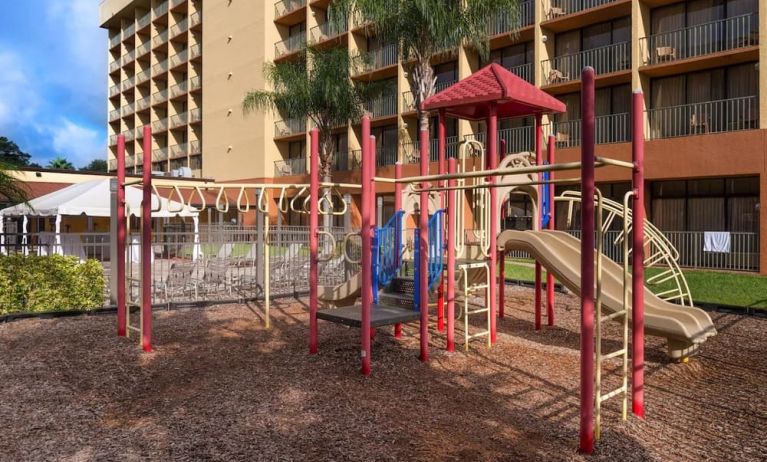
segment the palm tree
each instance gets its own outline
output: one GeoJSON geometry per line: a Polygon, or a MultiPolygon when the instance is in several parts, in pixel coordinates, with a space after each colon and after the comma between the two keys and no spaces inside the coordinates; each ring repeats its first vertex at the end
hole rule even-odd
{"type": "Polygon", "coordinates": [[[333,145],[332,130],[337,127],[346,125],[349,121],[359,119],[363,113],[362,104],[379,91],[380,85],[353,83],[349,77],[349,71],[353,61],[346,48],[340,47],[324,50],[309,46],[302,51],[300,58],[295,61],[279,63],[268,63],[265,67],[265,76],[272,90],[253,90],[246,94],[243,103],[244,112],[249,113],[255,110],[277,110],[284,118],[309,119],[319,131],[320,157],[320,177],[326,182],[330,182],[333,157],[333,145]]]}
{"type": "Polygon", "coordinates": [[[60,156],[58,156],[48,162],[48,168],[52,169],[69,170],[75,170],[74,165],[66,159],[60,156]]]}
{"type": "Polygon", "coordinates": [[[20,182],[12,173],[14,170],[14,166],[9,164],[4,161],[0,161],[0,202],[6,202],[11,204],[26,203],[28,198],[28,193],[24,184],[20,182]]]}
{"type": "Polygon", "coordinates": [[[472,46],[483,59],[487,59],[489,52],[487,29],[488,22],[498,13],[504,11],[511,12],[513,23],[517,16],[518,0],[335,0],[329,11],[330,22],[339,23],[347,17],[358,17],[371,24],[371,31],[384,42],[396,43],[399,47],[403,61],[414,60],[408,77],[418,114],[420,130],[428,130],[429,114],[421,111],[421,103],[435,93],[436,76],[430,60],[436,55],[465,44],[472,46]]]}

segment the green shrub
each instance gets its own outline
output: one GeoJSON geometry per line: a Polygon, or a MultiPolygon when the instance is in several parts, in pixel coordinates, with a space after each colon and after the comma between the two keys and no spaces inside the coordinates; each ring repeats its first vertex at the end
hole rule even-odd
{"type": "Polygon", "coordinates": [[[0,315],[15,312],[41,312],[92,309],[103,306],[104,289],[106,284],[101,264],[95,260],[89,260],[81,264],[77,258],[57,255],[45,256],[26,256],[18,254],[7,256],[0,256],[0,315]]]}

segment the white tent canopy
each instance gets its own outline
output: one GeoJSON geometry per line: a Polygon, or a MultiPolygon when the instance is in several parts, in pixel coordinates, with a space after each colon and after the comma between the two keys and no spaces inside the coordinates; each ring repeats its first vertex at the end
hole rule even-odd
{"type": "MultiPolygon", "coordinates": [[[[40,216],[83,215],[93,217],[111,217],[110,179],[100,179],[72,185],[29,201],[29,205],[21,204],[0,210],[0,216],[40,216]]],[[[199,212],[191,209],[185,205],[152,194],[152,205],[155,210],[160,200],[162,204],[160,211],[152,212],[152,218],[181,217],[197,217],[199,212]]],[[[136,187],[128,186],[126,190],[126,207],[129,214],[140,218],[141,213],[142,191],[136,187]]]]}

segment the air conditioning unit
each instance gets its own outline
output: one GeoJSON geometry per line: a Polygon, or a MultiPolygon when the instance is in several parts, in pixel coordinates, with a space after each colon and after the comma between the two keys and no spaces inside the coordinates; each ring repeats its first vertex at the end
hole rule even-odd
{"type": "Polygon", "coordinates": [[[179,169],[174,169],[170,171],[170,176],[173,177],[179,177],[181,176],[180,171],[179,169]]]}
{"type": "Polygon", "coordinates": [[[192,176],[192,169],[188,167],[181,167],[177,170],[179,170],[179,176],[186,178],[191,178],[192,176]]]}
{"type": "Polygon", "coordinates": [[[153,176],[164,176],[167,174],[163,171],[152,171],[151,174],[153,176]]]}

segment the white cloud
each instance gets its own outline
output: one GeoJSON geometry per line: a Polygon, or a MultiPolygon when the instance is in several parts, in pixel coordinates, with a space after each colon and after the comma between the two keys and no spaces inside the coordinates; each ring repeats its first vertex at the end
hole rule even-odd
{"type": "Polygon", "coordinates": [[[21,59],[16,55],[10,52],[0,50],[0,69],[4,69],[0,74],[0,128],[9,126],[31,117],[36,111],[39,106],[39,98],[33,90],[28,70],[21,59]]]}
{"type": "Polygon", "coordinates": [[[62,119],[58,125],[45,127],[42,129],[49,132],[52,139],[52,145],[56,154],[64,157],[78,167],[82,166],[97,158],[104,158],[105,154],[105,145],[100,133],[98,131],[76,124],[69,120],[62,119]]]}

